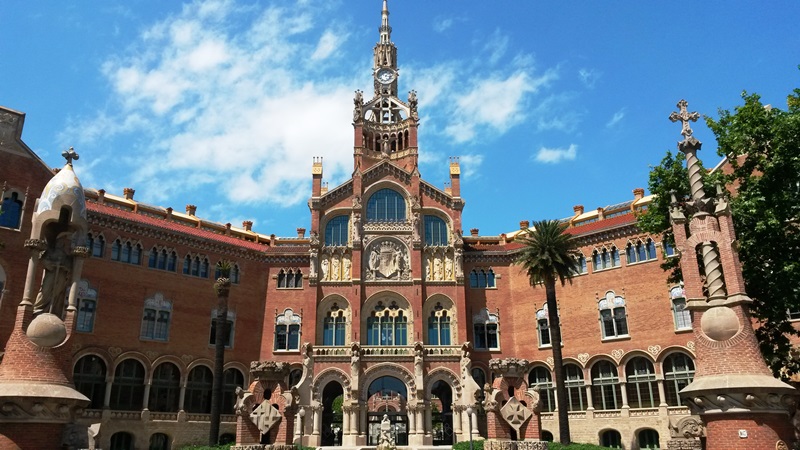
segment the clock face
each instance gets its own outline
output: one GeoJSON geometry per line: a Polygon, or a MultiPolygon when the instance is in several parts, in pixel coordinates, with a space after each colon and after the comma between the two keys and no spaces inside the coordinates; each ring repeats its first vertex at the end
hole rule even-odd
{"type": "Polygon", "coordinates": [[[384,84],[388,84],[392,82],[394,78],[394,72],[388,69],[381,69],[377,74],[377,80],[384,84]]]}

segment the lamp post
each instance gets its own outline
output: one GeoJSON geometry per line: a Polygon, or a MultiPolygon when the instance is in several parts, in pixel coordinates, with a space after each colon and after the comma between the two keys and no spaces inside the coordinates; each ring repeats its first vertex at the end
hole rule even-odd
{"type": "Polygon", "coordinates": [[[303,418],[306,413],[305,408],[300,407],[297,413],[296,435],[297,435],[298,444],[302,446],[303,426],[303,418]]]}
{"type": "Polygon", "coordinates": [[[472,415],[474,411],[472,407],[473,406],[468,406],[466,410],[466,412],[468,416],[469,430],[469,434],[470,450],[473,450],[472,426],[472,415]]]}

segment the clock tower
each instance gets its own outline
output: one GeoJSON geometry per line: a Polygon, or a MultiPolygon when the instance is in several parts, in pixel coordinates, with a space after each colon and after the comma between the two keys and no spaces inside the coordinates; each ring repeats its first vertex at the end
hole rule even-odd
{"type": "Polygon", "coordinates": [[[398,98],[398,87],[397,48],[391,40],[391,29],[387,0],[383,0],[381,16],[381,24],[379,28],[379,40],[374,48],[374,64],[373,68],[374,88],[374,95],[372,99],[365,102],[362,91],[356,91],[354,102],[354,161],[356,174],[383,161],[388,160],[407,171],[417,174],[417,129],[419,121],[416,92],[410,91],[406,102],[398,98]]]}

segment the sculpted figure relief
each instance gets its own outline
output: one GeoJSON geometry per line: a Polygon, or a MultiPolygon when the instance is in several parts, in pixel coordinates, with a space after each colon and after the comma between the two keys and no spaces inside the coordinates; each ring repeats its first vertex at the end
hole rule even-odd
{"type": "Polygon", "coordinates": [[[63,312],[66,289],[69,283],[73,260],[70,255],[71,245],[71,233],[63,232],[56,237],[48,240],[48,248],[40,256],[41,263],[44,268],[44,273],[41,285],[34,304],[34,314],[38,314],[48,312],[61,317],[63,312]]]}
{"type": "Polygon", "coordinates": [[[353,214],[352,229],[352,238],[354,243],[361,240],[361,214],[357,212],[353,214]]]}
{"type": "Polygon", "coordinates": [[[339,281],[340,277],[340,264],[338,255],[334,255],[331,259],[331,275],[330,279],[334,281],[339,281]]]}
{"type": "Polygon", "coordinates": [[[327,257],[323,257],[322,261],[321,262],[321,278],[322,280],[326,280],[328,279],[329,267],[329,260],[327,257]]]}
{"type": "Polygon", "coordinates": [[[349,255],[345,255],[343,258],[343,278],[346,282],[347,281],[351,280],[351,259],[349,255]]]}

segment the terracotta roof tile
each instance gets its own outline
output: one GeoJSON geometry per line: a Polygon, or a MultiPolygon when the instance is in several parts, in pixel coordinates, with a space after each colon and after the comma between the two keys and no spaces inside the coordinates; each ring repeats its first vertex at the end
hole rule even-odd
{"type": "Polygon", "coordinates": [[[567,233],[578,236],[598,231],[623,225],[632,224],[637,222],[636,215],[631,213],[613,217],[570,228],[566,230],[567,233]]]}
{"type": "Polygon", "coordinates": [[[199,238],[211,240],[225,244],[257,251],[271,253],[282,252],[303,251],[307,249],[301,246],[271,247],[267,245],[219,234],[206,230],[191,227],[167,220],[155,218],[145,215],[113,208],[108,206],[92,202],[87,202],[87,209],[92,212],[115,217],[126,220],[162,229],[189,235],[199,238]]]}

